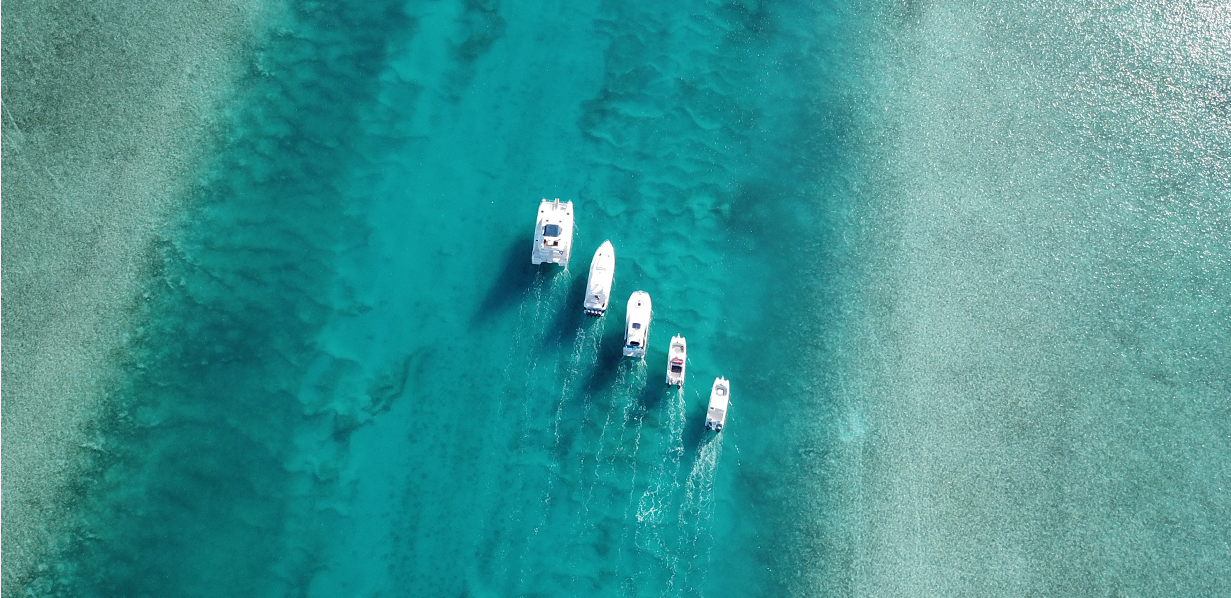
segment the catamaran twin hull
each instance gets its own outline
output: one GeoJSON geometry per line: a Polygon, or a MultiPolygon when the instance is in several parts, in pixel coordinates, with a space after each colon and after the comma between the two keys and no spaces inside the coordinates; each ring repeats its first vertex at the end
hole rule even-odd
{"type": "Polygon", "coordinates": [[[558,198],[553,201],[542,199],[538,212],[532,257],[532,264],[550,263],[567,266],[570,254],[574,225],[572,201],[561,203],[558,198]]]}

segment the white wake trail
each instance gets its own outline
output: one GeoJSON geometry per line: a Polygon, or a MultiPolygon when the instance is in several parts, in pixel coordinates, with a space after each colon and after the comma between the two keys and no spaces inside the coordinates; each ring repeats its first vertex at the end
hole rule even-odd
{"type": "MultiPolygon", "coordinates": [[[[524,301],[520,310],[511,363],[505,372],[506,388],[501,407],[502,419],[508,420],[507,414],[519,413],[515,420],[502,427],[513,430],[513,437],[509,444],[515,447],[509,465],[515,474],[511,482],[516,487],[524,487],[527,483],[527,470],[515,464],[524,460],[534,430],[530,424],[532,420],[530,410],[535,389],[533,388],[543,352],[540,347],[550,328],[555,306],[564,300],[568,286],[567,277],[561,274],[552,276],[544,270],[536,272],[532,287],[528,291],[528,301],[524,301]],[[506,403],[511,399],[520,405],[520,411],[506,403]],[[532,303],[527,310],[526,303],[532,303]]],[[[502,564],[499,570],[493,572],[495,578],[510,580],[516,574],[516,584],[520,584],[524,575],[523,566],[528,538],[518,540],[510,533],[501,544],[495,562],[502,564]]],[[[518,519],[527,514],[525,504],[518,504],[506,515],[518,519]]],[[[555,379],[560,366],[559,359],[554,359],[544,367],[551,367],[549,379],[555,379]]]]}
{"type": "Polygon", "coordinates": [[[698,588],[703,586],[709,563],[713,543],[714,477],[722,451],[722,434],[718,434],[703,441],[684,486],[684,496],[679,519],[680,534],[678,552],[687,551],[693,554],[683,572],[687,587],[698,588]]]}
{"type": "MultiPolygon", "coordinates": [[[[637,549],[664,563],[669,574],[665,590],[669,592],[673,584],[675,571],[679,557],[666,536],[664,526],[675,499],[681,489],[678,473],[684,449],[683,433],[686,422],[686,408],[684,391],[680,387],[672,395],[671,401],[667,408],[667,440],[666,449],[638,502],[635,525],[636,529],[634,541],[637,549]]],[[[647,588],[653,581],[646,578],[652,571],[638,571],[639,585],[647,588]]]]}

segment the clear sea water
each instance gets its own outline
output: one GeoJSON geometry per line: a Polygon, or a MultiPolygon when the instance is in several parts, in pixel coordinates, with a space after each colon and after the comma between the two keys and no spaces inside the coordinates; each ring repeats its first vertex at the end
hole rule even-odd
{"type": "Polygon", "coordinates": [[[958,2],[559,2],[341,0],[280,8],[227,107],[225,135],[197,170],[188,208],[159,246],[86,477],[74,486],[72,539],[23,586],[34,596],[1213,596],[1231,593],[1231,14],[1222,3],[1026,2],[1003,6],[958,2]],[[534,210],[542,197],[574,201],[578,220],[569,268],[529,265],[534,210]],[[617,254],[613,309],[600,320],[582,316],[582,287],[593,250],[610,238],[617,254]],[[636,289],[652,294],[655,310],[645,362],[620,357],[624,300],[636,289]],[[733,381],[730,420],[721,436],[702,430],[709,385],[719,374],[733,381]],[[688,381],[681,392],[663,386],[667,341],[678,332],[689,339],[688,381]]]}

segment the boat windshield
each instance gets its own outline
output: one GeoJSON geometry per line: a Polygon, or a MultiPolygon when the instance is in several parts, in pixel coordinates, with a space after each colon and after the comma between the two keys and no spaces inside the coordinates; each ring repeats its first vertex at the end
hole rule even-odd
{"type": "Polygon", "coordinates": [[[682,366],[678,365],[672,365],[670,370],[674,373],[680,373],[682,370],[682,366]]]}
{"type": "Polygon", "coordinates": [[[727,392],[726,388],[722,387],[717,387],[715,390],[715,394],[718,396],[724,396],[728,393],[727,392]]]}
{"type": "Polygon", "coordinates": [[[639,323],[633,323],[632,326],[633,329],[639,329],[641,328],[641,324],[639,323]]]}
{"type": "Polygon", "coordinates": [[[560,226],[555,224],[549,224],[544,226],[544,236],[549,237],[556,237],[560,235],[560,226]]]}

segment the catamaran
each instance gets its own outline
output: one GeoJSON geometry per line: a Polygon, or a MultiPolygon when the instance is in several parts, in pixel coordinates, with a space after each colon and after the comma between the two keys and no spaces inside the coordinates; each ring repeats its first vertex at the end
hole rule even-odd
{"type": "Polygon", "coordinates": [[[729,394],[730,388],[729,381],[724,378],[720,377],[715,380],[712,389],[705,424],[707,430],[721,431],[724,425],[729,405],[729,394]]]}
{"type": "Polygon", "coordinates": [[[603,243],[596,251],[590,268],[585,299],[583,305],[586,314],[594,316],[602,316],[608,307],[613,280],[615,263],[614,248],[609,240],[603,243]]]}
{"type": "Polygon", "coordinates": [[[668,362],[666,378],[666,383],[668,386],[677,385],[683,387],[687,356],[687,347],[685,337],[676,334],[671,340],[668,353],[668,362]]]}
{"type": "Polygon", "coordinates": [[[625,341],[622,354],[629,357],[644,358],[648,339],[648,334],[652,313],[652,308],[650,295],[643,291],[638,291],[631,294],[627,307],[625,341]]]}
{"type": "Polygon", "coordinates": [[[567,266],[571,249],[574,224],[572,201],[561,203],[557,197],[554,202],[543,198],[538,212],[532,257],[532,264],[552,263],[567,266]]]}

